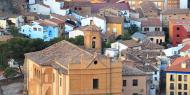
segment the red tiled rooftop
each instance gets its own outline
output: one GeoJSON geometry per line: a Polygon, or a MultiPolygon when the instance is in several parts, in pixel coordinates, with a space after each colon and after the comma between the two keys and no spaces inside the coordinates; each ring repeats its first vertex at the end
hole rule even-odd
{"type": "Polygon", "coordinates": [[[190,67],[189,69],[190,63],[190,57],[188,56],[184,56],[186,57],[180,57],[175,59],[171,64],[171,66],[168,66],[166,70],[166,71],[170,71],[181,72],[190,72],[190,67]],[[185,62],[187,66],[187,68],[183,68],[182,69],[181,64],[185,62]]]}
{"type": "Polygon", "coordinates": [[[91,9],[92,7],[92,13],[96,13],[97,12],[101,9],[106,7],[115,8],[121,10],[130,10],[130,8],[129,3],[93,3],[91,9]]]}
{"type": "Polygon", "coordinates": [[[186,45],[182,48],[181,47],[180,51],[184,52],[190,49],[190,45],[188,44],[186,45]]]}
{"type": "Polygon", "coordinates": [[[151,18],[151,19],[142,20],[141,23],[142,23],[141,25],[142,27],[149,26],[147,27],[152,26],[162,26],[161,21],[160,23],[160,19],[155,18],[151,18]]]}

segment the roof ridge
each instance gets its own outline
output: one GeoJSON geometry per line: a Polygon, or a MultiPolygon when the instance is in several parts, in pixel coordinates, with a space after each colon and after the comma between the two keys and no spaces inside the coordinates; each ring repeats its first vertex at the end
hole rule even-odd
{"type": "Polygon", "coordinates": [[[83,49],[76,45],[68,41],[64,40],[63,39],[64,42],[68,43],[68,44],[73,46],[81,50],[82,51],[87,52],[85,53],[89,53],[87,54],[94,56],[92,54],[84,49],[83,49]]]}

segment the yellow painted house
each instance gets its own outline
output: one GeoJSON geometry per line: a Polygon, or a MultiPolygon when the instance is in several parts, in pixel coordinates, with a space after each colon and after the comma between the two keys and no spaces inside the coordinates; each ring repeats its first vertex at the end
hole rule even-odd
{"type": "Polygon", "coordinates": [[[66,41],[62,41],[55,44],[43,50],[29,53],[25,54],[25,69],[26,75],[25,75],[27,86],[26,84],[26,88],[28,95],[121,95],[122,91],[122,63],[118,60],[110,60],[110,58],[95,52],[89,51],[89,49],[99,49],[100,44],[100,35],[95,33],[99,31],[93,31],[93,27],[89,32],[95,32],[88,34],[87,32],[88,38],[83,39],[89,41],[84,41],[85,45],[85,48],[82,48],[71,43],[66,41]],[[91,44],[93,45],[86,45],[91,44]]]}
{"type": "Polygon", "coordinates": [[[113,35],[114,34],[116,36],[122,35],[123,34],[124,26],[123,28],[124,24],[123,26],[124,22],[124,18],[123,17],[115,16],[107,16],[106,19],[107,27],[107,31],[109,35],[113,35]]]}
{"type": "Polygon", "coordinates": [[[181,57],[174,59],[174,61],[173,62],[169,64],[168,68],[166,70],[166,95],[190,95],[190,57],[188,56],[184,56],[186,57],[181,57]]]}

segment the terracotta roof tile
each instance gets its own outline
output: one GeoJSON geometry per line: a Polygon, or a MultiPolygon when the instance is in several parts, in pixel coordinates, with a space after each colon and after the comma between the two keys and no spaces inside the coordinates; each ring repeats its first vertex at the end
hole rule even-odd
{"type": "Polygon", "coordinates": [[[150,26],[162,27],[162,23],[161,23],[160,19],[154,18],[148,18],[150,19],[142,20],[141,22],[141,26],[144,27],[152,27],[150,26]]]}
{"type": "Polygon", "coordinates": [[[188,44],[186,45],[182,48],[181,47],[180,51],[184,52],[190,49],[190,45],[188,44]]]}
{"type": "Polygon", "coordinates": [[[180,57],[176,58],[170,65],[172,66],[168,66],[166,70],[168,72],[174,71],[177,72],[190,72],[190,57],[188,56],[184,56],[186,57],[180,57]],[[185,64],[186,66],[186,68],[182,68],[182,66],[180,65],[185,64]]]}

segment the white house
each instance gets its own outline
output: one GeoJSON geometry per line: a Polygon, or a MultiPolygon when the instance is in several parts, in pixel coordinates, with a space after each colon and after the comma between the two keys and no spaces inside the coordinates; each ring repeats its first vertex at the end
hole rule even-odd
{"type": "Polygon", "coordinates": [[[177,45],[179,46],[169,48],[162,51],[164,52],[166,56],[171,57],[169,56],[179,55],[179,50],[184,47],[183,46],[182,44],[177,45]]]}
{"type": "Polygon", "coordinates": [[[38,14],[47,15],[49,15],[51,11],[50,12],[50,7],[48,5],[42,4],[34,4],[29,6],[30,12],[34,12],[38,14]]]}
{"type": "Polygon", "coordinates": [[[43,4],[48,5],[50,8],[51,13],[54,13],[62,15],[66,15],[69,11],[69,9],[65,9],[64,6],[64,2],[59,0],[43,0],[43,4]]]}
{"type": "Polygon", "coordinates": [[[88,17],[81,20],[81,26],[84,26],[89,25],[93,22],[96,26],[101,28],[102,30],[102,32],[106,32],[106,21],[104,17],[96,16],[90,16],[92,17],[88,17]]]}
{"type": "Polygon", "coordinates": [[[141,50],[141,47],[139,42],[134,40],[127,40],[123,41],[119,41],[112,43],[111,44],[111,48],[117,49],[120,53],[122,50],[126,50],[128,48],[134,49],[141,50]]]}
{"type": "Polygon", "coordinates": [[[69,38],[75,38],[77,36],[81,36],[79,35],[84,36],[84,32],[78,29],[74,30],[69,32],[69,38]]]}
{"type": "Polygon", "coordinates": [[[36,0],[28,0],[28,4],[31,5],[32,4],[36,4],[36,0]]]}
{"type": "Polygon", "coordinates": [[[180,0],[180,7],[181,9],[185,9],[190,8],[190,1],[188,0],[180,0]]]}

